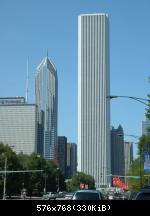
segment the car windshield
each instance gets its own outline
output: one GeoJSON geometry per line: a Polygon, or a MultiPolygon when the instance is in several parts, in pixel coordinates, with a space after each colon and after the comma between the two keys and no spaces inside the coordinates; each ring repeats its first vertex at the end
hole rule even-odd
{"type": "Polygon", "coordinates": [[[78,200],[99,200],[100,198],[98,193],[84,192],[77,192],[75,196],[75,199],[78,200]]]}

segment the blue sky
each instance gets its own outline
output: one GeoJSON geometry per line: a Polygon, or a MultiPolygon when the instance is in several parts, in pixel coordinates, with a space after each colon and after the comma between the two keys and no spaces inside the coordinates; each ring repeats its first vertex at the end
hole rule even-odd
{"type": "MultiPolygon", "coordinates": [[[[69,142],[77,142],[77,18],[79,14],[86,13],[108,13],[110,21],[110,86],[112,95],[125,95],[146,98],[150,91],[150,85],[147,80],[150,75],[150,4],[150,0],[12,0],[0,0],[0,93],[0,97],[9,96],[25,96],[26,68],[27,57],[29,56],[29,102],[34,102],[35,71],[37,66],[46,54],[48,48],[49,57],[55,65],[58,71],[59,93],[58,134],[67,136],[69,142]]],[[[119,98],[111,101],[111,124],[116,128],[120,124],[123,126],[125,134],[141,135],[141,121],[145,119],[145,106],[135,101],[126,99],[119,98]]],[[[126,140],[133,140],[129,136],[126,140]]]]}

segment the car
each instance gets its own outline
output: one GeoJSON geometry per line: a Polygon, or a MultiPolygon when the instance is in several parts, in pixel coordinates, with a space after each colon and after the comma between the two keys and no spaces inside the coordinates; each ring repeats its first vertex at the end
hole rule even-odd
{"type": "Polygon", "coordinates": [[[141,190],[141,191],[136,194],[133,198],[132,200],[150,200],[150,186],[144,186],[141,190]]]}
{"type": "Polygon", "coordinates": [[[61,191],[59,191],[58,194],[58,198],[64,198],[65,194],[65,192],[61,191]]]}
{"type": "Polygon", "coordinates": [[[43,195],[42,199],[45,200],[55,199],[58,198],[58,193],[56,192],[47,192],[47,193],[43,195]]]}
{"type": "Polygon", "coordinates": [[[103,198],[102,193],[100,191],[96,190],[88,190],[84,189],[86,190],[77,190],[74,194],[72,198],[72,200],[102,200],[103,198]]]}
{"type": "Polygon", "coordinates": [[[114,193],[108,193],[107,198],[108,196],[108,200],[114,200],[115,198],[114,193]]]}
{"type": "Polygon", "coordinates": [[[131,192],[129,196],[129,200],[134,200],[138,192],[136,191],[132,191],[134,192],[131,192]]]}
{"type": "Polygon", "coordinates": [[[71,200],[74,194],[74,192],[70,192],[66,193],[64,197],[65,197],[66,200],[71,200]]]}

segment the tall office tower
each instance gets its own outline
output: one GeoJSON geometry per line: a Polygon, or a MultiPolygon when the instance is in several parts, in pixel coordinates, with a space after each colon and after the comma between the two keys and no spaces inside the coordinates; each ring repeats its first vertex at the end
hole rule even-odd
{"type": "Polygon", "coordinates": [[[57,149],[58,153],[57,152],[58,156],[58,164],[60,168],[63,173],[65,178],[66,178],[67,161],[67,138],[64,136],[58,136],[58,138],[57,145],[58,145],[57,149]]]}
{"type": "Polygon", "coordinates": [[[121,125],[120,124],[116,130],[113,126],[111,132],[111,156],[112,164],[111,162],[112,168],[112,174],[115,175],[124,175],[125,167],[125,162],[124,145],[124,134],[123,129],[121,125]]]}
{"type": "Polygon", "coordinates": [[[133,142],[125,141],[124,142],[124,148],[125,162],[125,175],[128,175],[129,169],[132,163],[133,159],[133,142]]]}
{"type": "Polygon", "coordinates": [[[150,120],[148,119],[144,120],[146,121],[142,121],[142,135],[150,135],[150,120]]]}
{"type": "Polygon", "coordinates": [[[66,175],[67,179],[71,179],[72,178],[71,169],[71,144],[69,143],[67,143],[67,171],[66,175]]]}
{"type": "Polygon", "coordinates": [[[72,177],[77,171],[77,144],[73,143],[67,143],[67,177],[68,179],[72,178],[72,177]]]}
{"type": "Polygon", "coordinates": [[[78,18],[78,170],[90,175],[91,175],[95,178],[96,186],[97,187],[110,184],[110,177],[108,178],[110,171],[111,162],[110,153],[110,103],[106,96],[109,95],[110,90],[109,83],[109,22],[107,14],[87,14],[85,15],[80,15],[78,18]]]}
{"type": "Polygon", "coordinates": [[[0,143],[6,144],[11,147],[13,147],[13,152],[14,150],[17,154],[21,152],[25,154],[30,154],[34,152],[35,154],[37,151],[37,108],[35,104],[26,104],[25,102],[25,98],[23,97],[8,97],[6,98],[0,98],[0,143]]]}
{"type": "Polygon", "coordinates": [[[58,98],[58,87],[57,72],[55,67],[51,61],[49,59],[47,55],[38,66],[36,71],[35,90],[36,98],[36,102],[38,109],[38,153],[42,155],[46,159],[54,159],[54,152],[55,146],[57,142],[57,120],[58,98]]]}
{"type": "Polygon", "coordinates": [[[73,176],[77,171],[77,144],[75,143],[70,143],[71,145],[71,176],[73,176]]]}

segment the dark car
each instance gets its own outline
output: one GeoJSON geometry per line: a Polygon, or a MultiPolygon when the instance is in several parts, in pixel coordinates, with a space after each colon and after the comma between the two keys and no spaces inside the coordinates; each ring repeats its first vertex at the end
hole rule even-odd
{"type": "Polygon", "coordinates": [[[146,185],[145,187],[141,189],[141,191],[136,194],[133,198],[132,200],[150,200],[150,187],[149,186],[147,187],[146,185]]]}
{"type": "Polygon", "coordinates": [[[129,196],[129,200],[134,200],[138,192],[134,191],[135,192],[131,192],[129,196]]]}
{"type": "Polygon", "coordinates": [[[96,190],[79,190],[75,192],[72,198],[72,200],[102,200],[103,198],[102,193],[100,191],[96,190]]]}

